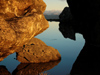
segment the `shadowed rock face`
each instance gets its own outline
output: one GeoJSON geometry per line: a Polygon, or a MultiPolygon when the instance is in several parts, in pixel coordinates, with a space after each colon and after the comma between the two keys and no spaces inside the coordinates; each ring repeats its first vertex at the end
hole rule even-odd
{"type": "MultiPolygon", "coordinates": [[[[62,22],[61,20],[60,25],[60,31],[63,32],[64,36],[70,35],[68,36],[71,37],[71,38],[75,36],[74,32],[75,33],[81,33],[85,39],[87,43],[98,45],[100,45],[100,17],[99,19],[100,15],[100,9],[99,11],[100,5],[100,1],[98,0],[93,1],[93,0],[92,1],[90,0],[86,1],[88,0],[80,0],[82,1],[78,0],[67,0],[67,1],[69,5],[70,10],[72,15],[72,20],[69,19],[69,20],[62,22]]],[[[67,11],[66,13],[68,13],[67,11]]]]}
{"type": "Polygon", "coordinates": [[[59,16],[60,22],[66,22],[67,20],[67,22],[71,20],[72,20],[72,15],[70,11],[70,8],[69,7],[65,7],[59,16]]]}
{"type": "Polygon", "coordinates": [[[18,67],[14,70],[12,74],[15,75],[22,75],[20,74],[27,75],[36,75],[40,74],[40,73],[51,69],[55,66],[59,64],[58,63],[61,61],[57,61],[53,62],[46,63],[36,64],[22,64],[18,65],[18,67]]]}
{"type": "Polygon", "coordinates": [[[43,13],[46,7],[46,4],[42,1],[44,0],[1,0],[0,3],[1,7],[0,5],[0,16],[5,19],[8,19],[16,17],[21,17],[26,16],[30,14],[37,13],[41,13],[39,14],[43,13]]]}
{"type": "Polygon", "coordinates": [[[57,50],[52,47],[48,46],[42,41],[36,38],[32,38],[27,44],[22,47],[24,48],[20,48],[20,50],[17,54],[17,60],[21,62],[22,63],[43,63],[57,60],[61,59],[61,55],[60,54],[58,51],[59,50],[57,50]]]}
{"type": "Polygon", "coordinates": [[[18,49],[25,44],[27,42],[33,37],[39,34],[49,27],[48,23],[43,14],[44,11],[46,7],[46,4],[42,1],[44,0],[1,0],[0,3],[0,61],[2,61],[5,56],[15,52],[20,50],[18,49]]]}
{"type": "Polygon", "coordinates": [[[75,35],[75,33],[81,33],[86,41],[85,45],[77,58],[74,64],[73,65],[70,75],[100,75],[100,68],[99,70],[100,64],[100,8],[99,10],[100,6],[100,0],[67,0],[68,3],[72,14],[73,18],[72,20],[64,23],[61,22],[59,26],[61,27],[59,28],[63,35],[67,38],[73,38],[75,35]]]}
{"type": "Polygon", "coordinates": [[[59,30],[62,34],[64,37],[65,38],[69,38],[73,40],[75,40],[76,39],[75,34],[76,33],[71,23],[73,21],[68,21],[70,22],[60,22],[59,25],[59,30]]]}
{"type": "Polygon", "coordinates": [[[75,22],[73,25],[75,27],[79,29],[78,32],[83,34],[84,38],[85,38],[86,42],[94,44],[100,45],[100,38],[99,40],[100,36],[100,9],[99,11],[100,5],[100,0],[94,0],[96,1],[92,0],[67,0],[68,3],[72,14],[73,18],[75,22]]]}

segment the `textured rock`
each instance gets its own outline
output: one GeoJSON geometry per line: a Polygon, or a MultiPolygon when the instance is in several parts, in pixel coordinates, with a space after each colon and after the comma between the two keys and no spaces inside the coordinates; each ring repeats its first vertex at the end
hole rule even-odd
{"type": "Polygon", "coordinates": [[[61,59],[61,55],[60,54],[57,50],[52,47],[48,46],[42,41],[36,38],[33,38],[29,41],[30,42],[25,45],[24,46],[22,49],[23,50],[19,50],[21,51],[17,53],[17,60],[21,62],[22,63],[41,63],[53,61],[61,59]]]}
{"type": "Polygon", "coordinates": [[[20,48],[22,46],[33,37],[39,34],[49,27],[48,23],[43,14],[44,11],[46,7],[46,4],[42,1],[44,0],[0,0],[0,61],[4,59],[2,58],[6,55],[8,55],[15,52],[19,50],[18,48],[20,48]]]}
{"type": "Polygon", "coordinates": [[[59,65],[57,64],[61,61],[56,61],[54,62],[45,63],[37,64],[22,64],[22,63],[19,65],[18,66],[13,72],[12,75],[22,75],[20,74],[27,75],[41,75],[39,74],[44,75],[40,73],[51,69],[57,65],[59,65]]]}
{"type": "Polygon", "coordinates": [[[22,17],[26,15],[28,15],[32,13],[33,15],[33,13],[37,13],[37,12],[41,14],[42,13],[43,13],[46,7],[46,4],[42,1],[44,0],[0,0],[0,16],[5,19],[7,19],[17,17],[22,17]]]}
{"type": "Polygon", "coordinates": [[[11,75],[9,71],[7,70],[5,66],[1,66],[0,64],[0,75],[11,75]]]}

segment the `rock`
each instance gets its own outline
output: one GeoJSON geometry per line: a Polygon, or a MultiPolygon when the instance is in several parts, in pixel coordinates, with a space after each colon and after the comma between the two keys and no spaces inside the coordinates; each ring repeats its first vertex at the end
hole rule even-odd
{"type": "Polygon", "coordinates": [[[74,1],[76,0],[67,0],[68,3],[72,14],[74,18],[79,20],[82,21],[83,21],[83,20],[88,22],[89,21],[94,21],[100,18],[99,17],[98,14],[99,16],[99,12],[100,10],[99,9],[100,5],[100,1],[98,0],[93,1],[89,0],[88,1],[86,0],[80,0],[82,1],[78,0],[74,1]]]}
{"type": "Polygon", "coordinates": [[[64,22],[72,20],[72,15],[70,11],[70,8],[69,7],[65,7],[61,14],[59,16],[60,22],[64,22]]]}
{"type": "Polygon", "coordinates": [[[0,75],[12,75],[10,73],[5,66],[1,66],[0,64],[0,75]]]}
{"type": "Polygon", "coordinates": [[[73,27],[73,25],[72,27],[70,22],[72,21],[68,22],[60,22],[59,25],[59,30],[62,34],[64,37],[65,38],[69,38],[73,40],[76,40],[75,33],[76,33],[73,27]]]}
{"type": "Polygon", "coordinates": [[[21,48],[20,52],[17,53],[17,60],[22,63],[43,63],[57,60],[61,59],[61,55],[60,54],[57,50],[52,47],[48,46],[42,41],[36,38],[32,38],[27,44],[22,47],[24,48],[21,48]]]}
{"type": "MultiPolygon", "coordinates": [[[[23,72],[23,75],[41,75],[39,74],[43,75],[45,75],[40,73],[51,69],[57,65],[59,65],[57,64],[61,61],[56,61],[54,62],[45,63],[37,64],[27,64],[29,63],[23,64],[21,62],[21,64],[17,66],[17,68],[13,71],[12,75],[21,75],[23,72]]],[[[47,74],[48,74],[48,73],[47,72],[47,74]]]]}
{"type": "Polygon", "coordinates": [[[0,3],[1,7],[0,5],[0,16],[5,19],[8,19],[16,17],[22,17],[30,14],[37,13],[41,13],[39,14],[43,13],[46,7],[46,4],[42,1],[44,0],[1,0],[0,3]]]}
{"type": "Polygon", "coordinates": [[[73,28],[78,28],[79,29],[78,32],[79,33],[83,34],[84,39],[85,37],[86,42],[96,45],[100,45],[100,0],[94,0],[96,1],[92,0],[67,0],[68,3],[72,14],[74,21],[75,19],[76,24],[72,25],[75,27],[73,28]]]}
{"type": "Polygon", "coordinates": [[[44,11],[46,7],[46,4],[42,1],[44,0],[1,0],[0,3],[0,61],[4,59],[2,58],[6,55],[8,55],[15,52],[19,51],[20,46],[21,47],[33,37],[41,33],[46,29],[49,27],[48,21],[45,18],[43,14],[44,11]]]}

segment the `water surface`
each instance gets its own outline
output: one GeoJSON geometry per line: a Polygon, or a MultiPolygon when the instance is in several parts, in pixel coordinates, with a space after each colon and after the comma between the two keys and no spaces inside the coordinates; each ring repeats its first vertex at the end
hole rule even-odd
{"type": "MultiPolygon", "coordinates": [[[[53,47],[59,51],[61,55],[61,59],[60,63],[51,69],[43,72],[46,73],[49,75],[69,75],[72,68],[73,64],[75,61],[78,55],[82,49],[84,45],[85,42],[82,35],[78,33],[76,35],[76,39],[75,41],[68,38],[67,39],[63,37],[63,36],[59,30],[59,22],[49,22],[50,27],[45,31],[42,33],[36,36],[36,38],[38,38],[45,42],[48,46],[52,46],[53,47]]],[[[16,57],[16,53],[9,55],[8,57],[3,60],[5,61],[0,62],[0,66],[2,65],[6,66],[6,67],[11,74],[17,67],[20,63],[20,62],[15,59],[16,57]]]]}

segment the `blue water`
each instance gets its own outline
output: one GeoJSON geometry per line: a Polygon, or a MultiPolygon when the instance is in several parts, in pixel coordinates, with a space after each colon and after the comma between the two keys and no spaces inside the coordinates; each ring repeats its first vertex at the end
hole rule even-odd
{"type": "MultiPolygon", "coordinates": [[[[36,38],[38,38],[45,42],[48,46],[51,46],[58,50],[61,55],[61,59],[60,63],[53,68],[47,71],[44,71],[49,74],[47,75],[69,75],[73,64],[75,61],[77,57],[84,45],[85,41],[86,40],[84,40],[82,35],[78,33],[76,35],[76,39],[75,41],[68,38],[67,39],[63,37],[63,36],[59,30],[59,22],[49,22],[50,27],[45,31],[42,33],[36,36],[36,38]]],[[[20,63],[20,62],[13,58],[16,58],[16,53],[15,53],[10,55],[1,62],[0,61],[0,66],[2,65],[6,66],[6,67],[11,74],[17,67],[20,63]]]]}

